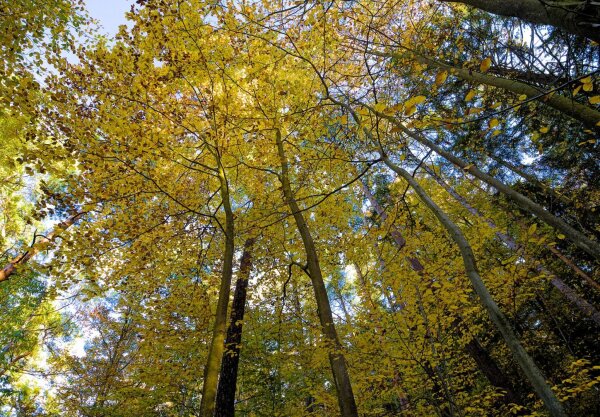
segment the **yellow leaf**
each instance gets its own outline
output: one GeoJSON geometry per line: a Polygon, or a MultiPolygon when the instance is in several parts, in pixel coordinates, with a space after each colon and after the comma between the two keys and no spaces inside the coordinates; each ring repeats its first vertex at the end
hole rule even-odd
{"type": "Polygon", "coordinates": [[[405,104],[406,109],[407,108],[415,106],[423,103],[424,101],[425,103],[426,97],[421,95],[409,99],[405,104]]]}
{"type": "Polygon", "coordinates": [[[480,71],[484,73],[488,71],[491,66],[492,60],[491,62],[491,58],[488,57],[483,60],[480,65],[480,71]]]}
{"type": "Polygon", "coordinates": [[[385,104],[381,103],[376,103],[378,104],[375,104],[374,108],[376,112],[382,112],[384,111],[386,107],[385,104]]]}
{"type": "Polygon", "coordinates": [[[535,223],[528,228],[527,234],[529,235],[533,235],[536,232],[537,228],[537,224],[535,223]]]}
{"type": "Polygon", "coordinates": [[[521,94],[523,95],[520,95],[518,99],[521,101],[523,101],[527,99],[527,95],[525,94],[521,94]]]}
{"type": "Polygon", "coordinates": [[[588,84],[584,84],[583,86],[583,90],[587,92],[589,92],[593,90],[593,84],[589,83],[588,84]]]}
{"type": "Polygon", "coordinates": [[[597,96],[590,97],[589,100],[590,104],[594,104],[592,105],[599,104],[600,102],[600,95],[595,95],[597,96]]]}
{"type": "Polygon", "coordinates": [[[562,234],[558,234],[557,237],[557,238],[562,240],[565,239],[566,236],[562,234]]]}
{"type": "Polygon", "coordinates": [[[540,133],[547,133],[549,131],[549,127],[545,126],[546,127],[543,127],[539,129],[540,133]]]}
{"type": "Polygon", "coordinates": [[[492,134],[492,137],[494,137],[499,135],[503,132],[500,130],[494,130],[492,134]]]}
{"type": "Polygon", "coordinates": [[[408,116],[411,115],[416,112],[416,106],[412,105],[414,106],[407,107],[404,112],[404,114],[408,116]]]}
{"type": "Polygon", "coordinates": [[[448,74],[448,72],[446,71],[441,71],[443,72],[438,73],[435,80],[435,84],[439,86],[440,85],[441,85],[446,81],[448,74]]]}
{"type": "Polygon", "coordinates": [[[476,95],[476,91],[472,89],[471,88],[465,97],[465,101],[468,102],[472,100],[475,96],[476,95]]]}
{"type": "Polygon", "coordinates": [[[573,91],[572,95],[575,96],[578,94],[582,87],[581,85],[580,85],[576,87],[573,91]]]}
{"type": "Polygon", "coordinates": [[[590,84],[592,81],[591,76],[587,76],[589,77],[586,77],[580,80],[582,82],[580,83],[586,84],[590,84]]]}
{"type": "Polygon", "coordinates": [[[491,129],[499,125],[499,120],[495,118],[491,120],[490,120],[488,124],[490,129],[491,129]]]}

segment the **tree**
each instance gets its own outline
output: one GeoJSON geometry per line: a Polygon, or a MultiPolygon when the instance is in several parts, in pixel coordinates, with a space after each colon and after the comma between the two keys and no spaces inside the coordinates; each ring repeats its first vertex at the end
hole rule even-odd
{"type": "MultiPolygon", "coordinates": [[[[231,2],[143,0],[135,3],[115,38],[77,38],[63,32],[72,22],[87,31],[88,22],[58,15],[56,39],[16,26],[14,31],[53,51],[45,59],[54,69],[43,79],[29,75],[45,63],[26,64],[27,44],[12,60],[12,90],[33,92],[10,101],[0,131],[7,143],[0,156],[2,209],[3,273],[0,286],[7,302],[2,312],[2,388],[10,390],[4,412],[37,414],[152,416],[197,415],[315,416],[398,415],[589,415],[598,407],[598,275],[598,148],[597,45],[588,39],[444,2],[231,2]],[[24,390],[28,372],[33,372],[53,390],[24,390]]],[[[34,14],[36,2],[19,4],[34,14]]],[[[41,6],[40,20],[53,23],[41,6]]]]}

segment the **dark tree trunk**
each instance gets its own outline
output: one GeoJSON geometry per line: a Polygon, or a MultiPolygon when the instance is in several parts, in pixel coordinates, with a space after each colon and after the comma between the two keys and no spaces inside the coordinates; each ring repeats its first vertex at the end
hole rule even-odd
{"type": "Polygon", "coordinates": [[[245,242],[233,300],[229,326],[227,332],[218,385],[216,399],[215,417],[234,417],[234,412],[235,395],[236,389],[243,322],[249,277],[252,267],[252,250],[255,240],[254,238],[248,238],[245,242]]]}
{"type": "Polygon", "coordinates": [[[493,386],[503,389],[506,392],[503,398],[506,403],[522,404],[522,401],[516,393],[511,382],[497,364],[486,349],[482,346],[477,339],[473,338],[466,344],[465,349],[477,364],[479,369],[483,373],[493,386]]]}
{"type": "Polygon", "coordinates": [[[458,2],[498,15],[509,17],[515,17],[531,23],[549,25],[562,29],[567,32],[585,37],[600,43],[600,32],[598,28],[600,11],[598,6],[589,4],[585,1],[573,2],[563,5],[558,2],[546,2],[538,0],[440,0],[444,2],[458,2]]]}

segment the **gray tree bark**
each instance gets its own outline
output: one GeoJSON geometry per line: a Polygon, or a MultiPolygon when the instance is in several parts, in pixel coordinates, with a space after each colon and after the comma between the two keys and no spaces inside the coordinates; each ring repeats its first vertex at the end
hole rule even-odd
{"type": "MultiPolygon", "coordinates": [[[[578,11],[573,6],[573,2],[568,2],[569,6],[561,5],[561,1],[517,0],[439,0],[443,2],[451,2],[460,3],[486,11],[493,14],[508,17],[515,17],[531,23],[547,25],[553,26],[564,30],[570,33],[582,36],[600,43],[600,22],[598,19],[598,12],[594,15],[582,13],[587,2],[583,1],[578,2],[578,11]]],[[[590,8],[598,8],[598,6],[591,5],[590,8]]]]}
{"type": "Polygon", "coordinates": [[[306,254],[308,274],[311,280],[317,304],[317,311],[322,329],[325,336],[331,344],[331,350],[329,354],[329,359],[338,396],[338,401],[342,417],[358,417],[358,413],[344,355],[341,352],[342,347],[335,328],[333,317],[314,242],[308,226],[293,194],[289,179],[289,167],[284,148],[280,130],[276,128],[276,139],[281,168],[280,180],[282,184],[282,188],[287,205],[291,211],[302,239],[306,254]]]}

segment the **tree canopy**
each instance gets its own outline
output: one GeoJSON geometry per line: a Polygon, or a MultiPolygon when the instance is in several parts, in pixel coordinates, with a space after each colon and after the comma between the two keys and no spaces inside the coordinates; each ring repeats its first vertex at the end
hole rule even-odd
{"type": "Polygon", "coordinates": [[[0,0],[0,214],[0,414],[11,416],[202,416],[580,416],[600,413],[600,180],[600,89],[599,5],[582,1],[537,2],[384,0],[354,1],[269,1],[136,0],[114,37],[101,36],[82,3],[63,0],[0,0]]]}

